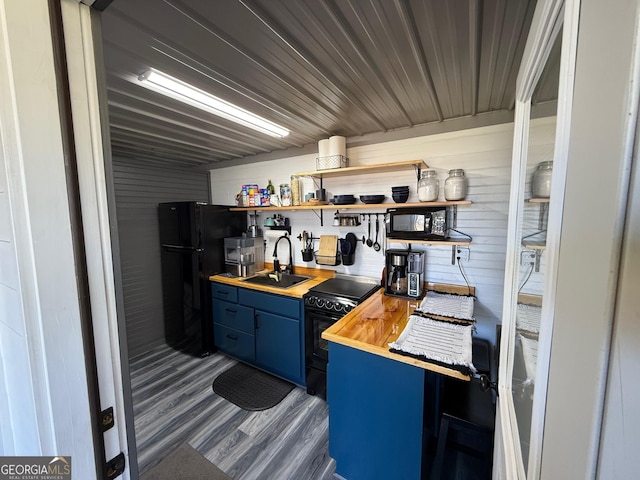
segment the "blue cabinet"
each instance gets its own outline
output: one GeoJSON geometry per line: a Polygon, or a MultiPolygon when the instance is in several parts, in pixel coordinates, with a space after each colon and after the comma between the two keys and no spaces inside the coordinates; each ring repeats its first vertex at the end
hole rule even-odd
{"type": "Polygon", "coordinates": [[[254,334],[254,309],[235,303],[219,300],[221,301],[214,301],[213,310],[214,322],[252,335],[254,334]]]}
{"type": "Polygon", "coordinates": [[[329,455],[336,460],[336,473],[350,480],[385,480],[389,479],[420,480],[423,472],[422,453],[426,439],[424,430],[425,416],[424,402],[425,390],[425,370],[417,367],[335,343],[329,342],[328,384],[327,388],[329,409],[329,455]]]}
{"type": "Polygon", "coordinates": [[[300,338],[300,321],[295,319],[256,310],[256,327],[255,331],[256,363],[262,368],[299,383],[303,372],[301,361],[304,357],[301,353],[300,338]]]}
{"type": "Polygon", "coordinates": [[[251,363],[255,362],[255,337],[242,331],[236,330],[214,322],[214,335],[215,343],[218,349],[238,359],[251,363]]]}
{"type": "Polygon", "coordinates": [[[301,299],[266,293],[212,282],[214,337],[216,347],[222,352],[305,387],[304,348],[304,311],[301,299]]]}

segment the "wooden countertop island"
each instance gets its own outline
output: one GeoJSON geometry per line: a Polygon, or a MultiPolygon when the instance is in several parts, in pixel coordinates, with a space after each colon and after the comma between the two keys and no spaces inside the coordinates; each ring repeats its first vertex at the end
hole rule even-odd
{"type": "Polygon", "coordinates": [[[404,329],[412,312],[419,306],[420,300],[407,299],[389,296],[385,296],[382,288],[368,299],[340,320],[323,332],[322,337],[326,340],[361,350],[438,373],[468,381],[470,377],[458,371],[410,357],[390,352],[388,344],[395,341],[404,329]]]}

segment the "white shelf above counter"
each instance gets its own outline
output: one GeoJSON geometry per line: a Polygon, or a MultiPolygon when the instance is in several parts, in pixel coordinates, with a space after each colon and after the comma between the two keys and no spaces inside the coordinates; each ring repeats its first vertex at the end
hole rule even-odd
{"type": "Polygon", "coordinates": [[[297,176],[323,178],[353,175],[379,173],[383,172],[396,171],[406,168],[414,168],[418,170],[429,167],[423,160],[408,160],[399,162],[354,166],[350,167],[322,170],[318,170],[302,172],[296,174],[297,176]]]}

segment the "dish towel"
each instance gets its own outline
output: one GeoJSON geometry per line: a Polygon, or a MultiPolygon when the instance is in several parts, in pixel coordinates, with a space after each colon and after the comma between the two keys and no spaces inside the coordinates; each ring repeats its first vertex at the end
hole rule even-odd
{"type": "Polygon", "coordinates": [[[465,320],[473,320],[474,306],[474,296],[440,293],[432,291],[428,291],[417,310],[422,313],[455,318],[465,320]]]}
{"type": "Polygon", "coordinates": [[[389,344],[391,352],[413,357],[425,361],[456,370],[466,375],[470,375],[476,372],[472,362],[472,333],[473,325],[462,325],[433,319],[413,314],[409,318],[405,328],[396,341],[389,344]]]}
{"type": "Polygon", "coordinates": [[[524,304],[518,304],[516,314],[516,327],[520,330],[536,334],[538,334],[541,320],[541,308],[542,307],[524,304]]]}

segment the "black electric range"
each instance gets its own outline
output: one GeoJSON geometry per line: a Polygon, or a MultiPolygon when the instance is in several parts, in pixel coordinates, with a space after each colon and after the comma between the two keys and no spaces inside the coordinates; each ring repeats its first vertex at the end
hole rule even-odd
{"type": "Polygon", "coordinates": [[[380,284],[376,279],[358,276],[338,275],[310,289],[304,296],[305,322],[306,372],[307,393],[326,398],[326,366],[328,362],[328,342],[321,338],[322,333],[380,288],[380,284]]]}

